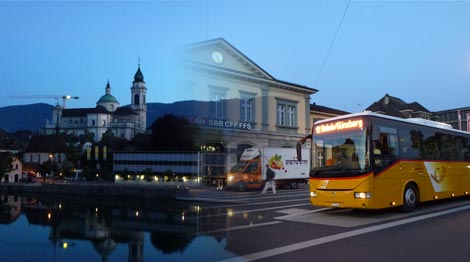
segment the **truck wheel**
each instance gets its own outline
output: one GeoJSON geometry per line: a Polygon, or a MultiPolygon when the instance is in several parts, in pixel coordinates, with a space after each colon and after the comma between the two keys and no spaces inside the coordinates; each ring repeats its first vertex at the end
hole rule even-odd
{"type": "Polygon", "coordinates": [[[247,187],[245,182],[241,182],[238,187],[239,191],[241,192],[245,191],[247,187]]]}
{"type": "Polygon", "coordinates": [[[404,191],[402,211],[405,212],[410,212],[414,210],[417,206],[419,202],[419,196],[418,194],[419,192],[415,185],[411,184],[407,184],[404,191]]]}
{"type": "Polygon", "coordinates": [[[298,184],[297,182],[291,182],[290,184],[290,188],[293,189],[297,189],[299,185],[298,184]]]}

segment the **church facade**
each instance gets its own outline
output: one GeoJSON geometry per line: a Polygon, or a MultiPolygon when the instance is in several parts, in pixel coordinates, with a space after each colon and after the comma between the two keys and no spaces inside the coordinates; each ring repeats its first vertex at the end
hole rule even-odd
{"type": "Polygon", "coordinates": [[[147,123],[146,122],[147,113],[146,94],[147,90],[142,72],[139,65],[134,77],[131,88],[131,106],[121,107],[119,102],[111,93],[111,86],[109,80],[105,88],[105,94],[99,98],[94,108],[82,108],[66,109],[59,105],[54,108],[52,123],[48,123],[45,128],[46,134],[55,134],[64,133],[79,136],[90,132],[96,142],[100,141],[104,133],[108,132],[112,132],[114,136],[125,138],[130,140],[138,134],[146,132],[147,123]]]}

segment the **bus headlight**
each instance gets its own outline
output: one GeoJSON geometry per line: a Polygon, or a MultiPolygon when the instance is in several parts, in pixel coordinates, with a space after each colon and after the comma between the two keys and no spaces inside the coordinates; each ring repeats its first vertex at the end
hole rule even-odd
{"type": "Polygon", "coordinates": [[[370,199],[371,197],[371,192],[355,192],[354,195],[355,198],[358,199],[370,199]]]}
{"type": "Polygon", "coordinates": [[[310,193],[310,197],[316,197],[317,195],[318,194],[314,191],[313,191],[311,192],[310,193]]]}

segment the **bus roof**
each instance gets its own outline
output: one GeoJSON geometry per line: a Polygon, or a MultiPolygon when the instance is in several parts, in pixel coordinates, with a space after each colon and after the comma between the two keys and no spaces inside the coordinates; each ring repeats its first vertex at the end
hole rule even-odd
{"type": "Polygon", "coordinates": [[[452,131],[466,134],[470,134],[469,132],[464,131],[452,128],[450,124],[429,120],[420,118],[401,118],[382,114],[369,111],[363,111],[363,112],[348,114],[316,121],[314,124],[319,124],[339,120],[351,118],[361,116],[371,116],[384,119],[388,119],[397,121],[405,123],[417,124],[418,125],[443,129],[452,131]]]}

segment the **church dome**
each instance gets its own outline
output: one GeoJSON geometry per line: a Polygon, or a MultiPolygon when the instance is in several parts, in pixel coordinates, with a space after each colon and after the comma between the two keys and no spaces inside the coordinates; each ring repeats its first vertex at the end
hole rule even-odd
{"type": "Polygon", "coordinates": [[[98,101],[97,104],[104,103],[119,103],[115,97],[113,95],[109,94],[107,94],[103,95],[98,101]]]}
{"type": "Polygon", "coordinates": [[[106,89],[105,95],[101,96],[99,100],[97,101],[97,105],[105,107],[108,111],[114,112],[119,106],[119,102],[117,100],[111,93],[111,88],[108,80],[105,91],[106,89]]]}

